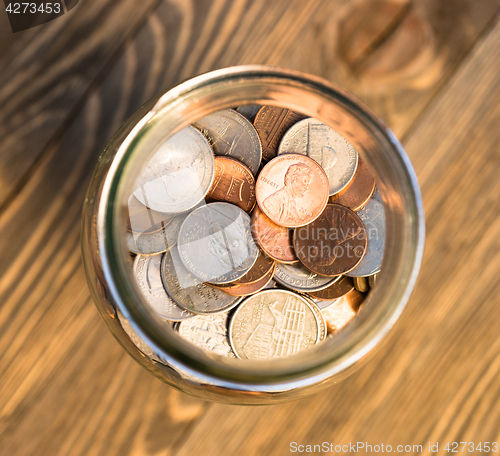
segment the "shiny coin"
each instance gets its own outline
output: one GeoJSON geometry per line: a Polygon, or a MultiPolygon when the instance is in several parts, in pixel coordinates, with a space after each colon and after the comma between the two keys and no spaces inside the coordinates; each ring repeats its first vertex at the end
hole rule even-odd
{"type": "Polygon", "coordinates": [[[167,226],[160,230],[152,233],[144,233],[142,234],[127,232],[127,246],[130,251],[133,252],[144,255],[153,255],[167,251],[176,244],[181,226],[188,214],[182,214],[175,217],[167,226]]]}
{"type": "Polygon", "coordinates": [[[206,138],[195,128],[188,126],[167,140],[147,163],[140,173],[134,195],[142,204],[158,212],[171,213],[184,212],[194,207],[204,198],[212,183],[214,175],[214,159],[212,150],[206,138]]]}
{"type": "Polygon", "coordinates": [[[245,105],[237,108],[236,111],[244,116],[248,120],[253,123],[256,116],[258,112],[261,107],[261,105],[245,105]]]}
{"type": "Polygon", "coordinates": [[[251,172],[245,165],[234,159],[222,156],[215,157],[215,176],[211,187],[207,195],[207,200],[224,201],[235,204],[248,213],[255,204],[255,180],[251,172]]]}
{"type": "Polygon", "coordinates": [[[351,292],[354,288],[354,284],[352,278],[343,276],[326,288],[321,290],[308,292],[308,295],[313,299],[314,299],[318,306],[322,309],[330,305],[332,301],[337,299],[351,292]]]}
{"type": "Polygon", "coordinates": [[[329,181],[329,194],[332,195],[338,193],[348,185],[355,173],[358,161],[358,155],[356,151],[342,136],[332,129],[318,120],[313,118],[308,118],[297,123],[286,132],[280,144],[278,155],[291,153],[307,155],[321,165],[325,171],[329,181]]]}
{"type": "Polygon", "coordinates": [[[374,288],[375,285],[378,279],[378,274],[375,274],[368,276],[368,280],[370,288],[374,288]]]}
{"type": "Polygon", "coordinates": [[[268,161],[276,157],[278,151],[278,147],[286,131],[293,125],[306,117],[287,109],[273,106],[265,106],[260,109],[255,118],[254,122],[254,126],[261,140],[262,144],[263,159],[268,161]]]}
{"type": "Polygon", "coordinates": [[[270,161],[262,170],[258,177],[256,185],[256,196],[259,207],[273,222],[285,227],[298,227],[313,222],[323,211],[328,201],[328,179],[322,168],[313,160],[305,156],[296,154],[286,154],[277,157],[270,161]]]}
{"type": "Polygon", "coordinates": [[[351,271],[362,259],[366,249],[367,241],[367,235],[362,221],[354,212],[347,208],[336,204],[329,204],[319,218],[307,226],[297,228],[294,232],[294,248],[297,256],[302,264],[312,271],[322,275],[332,277],[351,271]]]}
{"type": "Polygon", "coordinates": [[[230,321],[229,330],[230,343],[237,357],[249,359],[269,359],[292,355],[319,342],[321,329],[316,313],[312,308],[312,304],[304,298],[292,292],[281,290],[264,290],[246,299],[235,311],[230,321]]]}
{"type": "Polygon", "coordinates": [[[386,228],[384,207],[383,204],[373,198],[371,198],[367,205],[357,213],[363,222],[366,229],[368,242],[366,252],[362,260],[354,269],[346,274],[352,277],[358,277],[371,275],[380,271],[385,247],[386,228]]]}
{"type": "Polygon", "coordinates": [[[210,282],[218,284],[231,282],[243,276],[251,269],[257,258],[259,250],[252,238],[249,215],[235,205],[217,202],[198,208],[187,217],[181,228],[178,241],[179,253],[183,263],[190,272],[205,282],[210,282]]]}
{"type": "Polygon", "coordinates": [[[151,209],[139,202],[135,196],[131,194],[128,204],[129,216],[127,229],[135,233],[153,233],[167,226],[175,217],[175,215],[158,212],[151,209]]]}
{"type": "Polygon", "coordinates": [[[353,178],[347,187],[329,198],[329,202],[343,205],[354,211],[359,210],[367,204],[375,189],[375,180],[370,170],[365,162],[358,156],[358,164],[356,172],[353,178]]]}
{"type": "Polygon", "coordinates": [[[278,263],[274,276],[274,279],[280,284],[286,287],[299,292],[307,292],[324,289],[341,278],[339,277],[332,278],[322,276],[310,271],[301,264],[284,264],[278,263]]]}
{"type": "Polygon", "coordinates": [[[180,323],[178,327],[178,332],[181,337],[191,342],[206,351],[219,355],[234,358],[236,358],[229,344],[227,333],[227,314],[226,312],[209,315],[197,315],[180,323]]]}
{"type": "Polygon", "coordinates": [[[256,241],[264,252],[269,256],[277,261],[285,263],[296,263],[298,260],[293,249],[293,231],[288,228],[280,226],[271,221],[257,206],[252,212],[251,223],[252,233],[256,241]]]}
{"type": "Polygon", "coordinates": [[[262,154],[262,149],[259,137],[252,124],[243,116],[235,111],[229,109],[216,112],[205,117],[192,124],[206,136],[213,148],[215,154],[232,157],[246,165],[255,176],[260,166],[262,154]]]}
{"type": "Polygon", "coordinates": [[[354,286],[356,290],[362,293],[364,293],[368,292],[370,288],[367,277],[354,277],[353,280],[354,286]]]}
{"type": "Polygon", "coordinates": [[[177,248],[175,247],[164,255],[161,266],[161,277],[165,288],[170,297],[181,307],[191,312],[199,314],[218,312],[232,308],[240,302],[240,299],[232,296],[219,289],[213,287],[201,281],[187,270],[180,259],[177,248]]]}
{"type": "Polygon", "coordinates": [[[165,319],[173,321],[179,321],[193,316],[193,314],[179,307],[170,297],[165,290],[162,282],[160,270],[161,260],[163,255],[146,256],[139,255],[134,259],[133,272],[142,294],[148,303],[159,315],[165,319]]]}
{"type": "Polygon", "coordinates": [[[264,289],[268,288],[268,285],[272,280],[276,266],[276,262],[274,262],[272,269],[269,270],[267,274],[263,276],[258,280],[250,283],[234,284],[229,285],[222,288],[225,292],[234,296],[247,296],[255,293],[264,289]]]}

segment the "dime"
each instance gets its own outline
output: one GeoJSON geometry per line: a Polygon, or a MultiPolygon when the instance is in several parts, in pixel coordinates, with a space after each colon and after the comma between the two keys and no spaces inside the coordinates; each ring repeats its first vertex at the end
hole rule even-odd
{"type": "Polygon", "coordinates": [[[325,276],[336,276],[352,270],[362,259],[366,249],[367,241],[367,235],[362,221],[354,212],[343,206],[335,204],[328,204],[320,217],[310,224],[296,229],[293,236],[295,252],[302,264],[312,271],[325,276]]]}
{"type": "Polygon", "coordinates": [[[226,292],[234,296],[247,296],[255,293],[268,287],[267,286],[272,280],[276,266],[276,262],[274,262],[273,267],[269,272],[257,281],[251,283],[245,284],[237,284],[222,288],[226,292]]]}
{"type": "Polygon", "coordinates": [[[218,312],[228,310],[238,304],[241,299],[233,297],[222,290],[213,287],[201,281],[187,270],[180,259],[177,248],[175,247],[164,255],[161,265],[161,278],[166,291],[173,300],[181,307],[191,312],[199,314],[218,312]]]}
{"type": "Polygon", "coordinates": [[[284,264],[278,263],[274,276],[274,279],[280,284],[286,287],[299,292],[309,292],[324,289],[341,278],[339,277],[332,278],[322,276],[310,271],[301,264],[284,264]]]}
{"type": "Polygon", "coordinates": [[[173,321],[179,321],[193,316],[193,314],[179,307],[170,297],[165,290],[162,282],[160,270],[161,261],[163,254],[151,256],[145,256],[139,255],[134,259],[133,272],[140,290],[147,302],[159,315],[165,319],[173,321]]]}
{"type": "Polygon", "coordinates": [[[237,357],[249,359],[269,359],[292,355],[319,342],[321,329],[317,316],[310,303],[304,298],[292,292],[284,290],[264,290],[246,299],[235,311],[231,319],[229,327],[229,335],[230,343],[237,357]]]}
{"type": "Polygon", "coordinates": [[[187,211],[197,205],[204,197],[210,188],[214,175],[214,159],[212,150],[206,138],[195,128],[188,126],[167,140],[147,163],[140,173],[136,183],[137,187],[133,194],[141,203],[158,212],[175,213],[187,211]]]}
{"type": "Polygon", "coordinates": [[[181,226],[188,214],[182,214],[175,217],[167,226],[160,230],[153,233],[146,233],[142,234],[127,232],[127,246],[130,251],[143,255],[153,255],[167,251],[176,244],[181,226]]]}
{"type": "Polygon", "coordinates": [[[252,233],[256,241],[266,254],[277,261],[285,263],[296,263],[298,260],[293,249],[293,231],[285,227],[280,226],[271,221],[257,206],[252,212],[251,221],[252,233]]]}
{"type": "Polygon", "coordinates": [[[352,278],[343,276],[336,281],[332,284],[325,288],[321,290],[308,292],[308,295],[312,298],[316,300],[318,307],[323,308],[327,307],[331,302],[333,300],[335,300],[351,292],[354,288],[354,284],[352,278]],[[323,304],[319,301],[324,301],[324,304],[323,304]]]}
{"type": "Polygon", "coordinates": [[[203,281],[219,284],[233,282],[246,274],[256,261],[259,251],[252,238],[249,215],[235,205],[218,201],[198,208],[187,217],[180,230],[178,243],[181,260],[189,271],[203,281]]]}
{"type": "Polygon", "coordinates": [[[222,156],[215,157],[215,175],[214,180],[207,195],[207,200],[224,201],[235,204],[248,213],[255,204],[255,180],[250,170],[245,165],[234,159],[222,156]]]}
{"type": "Polygon", "coordinates": [[[370,170],[365,162],[358,156],[358,165],[354,177],[346,188],[329,198],[329,202],[340,204],[349,208],[354,211],[359,210],[367,204],[375,189],[375,180],[370,170]]]}
{"type": "Polygon", "coordinates": [[[277,157],[270,161],[262,170],[258,177],[256,185],[256,196],[259,207],[271,220],[279,225],[289,227],[298,227],[313,222],[323,211],[328,201],[328,179],[322,168],[311,158],[297,154],[287,154],[277,157]]]}
{"type": "Polygon", "coordinates": [[[354,277],[353,280],[355,289],[360,292],[364,293],[368,292],[370,288],[367,277],[354,277]]]}
{"type": "Polygon", "coordinates": [[[348,185],[355,173],[358,161],[358,155],[356,150],[339,134],[334,130],[316,119],[312,118],[308,118],[297,123],[286,132],[280,144],[278,152],[279,155],[291,153],[307,155],[321,165],[325,171],[329,181],[329,194],[332,195],[338,193],[348,185]]]}
{"type": "Polygon", "coordinates": [[[196,345],[202,349],[218,355],[234,358],[236,358],[229,344],[227,333],[227,322],[228,314],[224,312],[210,315],[197,315],[180,323],[178,327],[178,331],[180,336],[196,345]]]}
{"type": "Polygon", "coordinates": [[[293,125],[306,117],[288,109],[271,106],[263,106],[256,115],[254,122],[254,126],[258,133],[262,143],[263,160],[269,161],[277,155],[279,145],[286,131],[293,125]]]}
{"type": "Polygon", "coordinates": [[[193,124],[197,128],[206,136],[213,148],[215,154],[228,156],[238,160],[247,166],[255,176],[260,166],[262,154],[262,149],[259,137],[252,124],[242,115],[230,109],[216,112],[204,117],[193,124]]]}
{"type": "Polygon", "coordinates": [[[362,260],[354,269],[346,274],[352,277],[358,277],[371,275],[380,271],[385,245],[386,229],[384,208],[383,204],[373,198],[371,198],[367,205],[357,213],[363,222],[367,233],[367,247],[366,252],[362,260]]]}
{"type": "Polygon", "coordinates": [[[134,195],[131,195],[128,202],[129,217],[128,220],[127,230],[136,233],[153,233],[167,226],[176,216],[155,211],[140,203],[134,195]]]}
{"type": "Polygon", "coordinates": [[[237,112],[241,114],[251,122],[253,123],[256,116],[258,112],[261,107],[261,105],[246,105],[236,108],[237,112]]]}

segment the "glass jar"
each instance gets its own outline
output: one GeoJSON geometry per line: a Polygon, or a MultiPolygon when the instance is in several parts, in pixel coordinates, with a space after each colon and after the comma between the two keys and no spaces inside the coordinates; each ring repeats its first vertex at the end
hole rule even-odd
{"type": "Polygon", "coordinates": [[[391,131],[356,98],[323,79],[291,70],[262,66],[241,66],[219,70],[193,78],[150,100],[125,123],[110,141],[98,162],[84,205],[82,223],[82,251],[88,283],[98,310],[114,336],[133,357],[157,377],[178,389],[204,399],[241,404],[263,404],[288,401],[320,390],[346,376],[381,340],[397,320],[406,304],[417,278],[424,246],[424,221],[422,201],[416,177],[406,153],[391,131]],[[162,319],[145,303],[132,273],[123,230],[127,215],[127,199],[142,166],[166,139],[188,125],[212,112],[237,106],[256,104],[284,107],[318,119],[338,131],[359,151],[375,173],[386,212],[386,244],[381,274],[358,314],[345,328],[323,343],[290,357],[265,361],[237,360],[207,353],[179,337],[168,322],[162,319]]]}

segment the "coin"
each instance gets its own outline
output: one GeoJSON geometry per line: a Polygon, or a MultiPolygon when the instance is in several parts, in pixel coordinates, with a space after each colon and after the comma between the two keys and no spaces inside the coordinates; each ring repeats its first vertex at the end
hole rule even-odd
{"type": "Polygon", "coordinates": [[[328,201],[328,179],[322,168],[311,158],[297,154],[286,154],[277,157],[270,161],[262,170],[257,179],[256,188],[256,196],[259,207],[271,220],[279,225],[289,227],[298,227],[313,222],[323,211],[328,201]]]}
{"type": "Polygon", "coordinates": [[[286,132],[279,146],[278,155],[291,153],[307,155],[321,165],[325,171],[329,181],[329,194],[333,195],[339,192],[347,186],[353,177],[357,168],[358,158],[357,151],[339,134],[334,130],[318,120],[313,118],[308,118],[297,123],[286,132]]]}
{"type": "Polygon", "coordinates": [[[360,292],[364,293],[368,292],[370,288],[367,277],[354,277],[353,280],[355,289],[360,292]]]}
{"type": "Polygon", "coordinates": [[[234,296],[247,296],[255,293],[268,287],[267,286],[272,280],[276,266],[276,262],[274,262],[272,269],[269,270],[266,275],[265,275],[258,280],[250,283],[237,284],[228,286],[221,289],[234,296]]]}
{"type": "Polygon", "coordinates": [[[161,278],[166,291],[173,300],[181,307],[191,312],[199,314],[218,312],[228,310],[238,304],[241,299],[233,297],[222,290],[213,287],[201,281],[187,270],[180,259],[177,248],[175,247],[164,255],[161,265],[161,278]]]}
{"type": "Polygon", "coordinates": [[[224,155],[237,159],[248,167],[254,176],[256,174],[260,165],[262,154],[262,149],[259,137],[252,124],[242,115],[232,110],[228,109],[219,111],[204,117],[192,124],[197,128],[205,135],[211,144],[216,155],[224,155]]]}
{"type": "Polygon", "coordinates": [[[256,115],[254,122],[254,126],[258,133],[262,143],[263,160],[269,161],[277,155],[279,145],[286,131],[293,125],[306,117],[288,109],[271,106],[263,106],[256,115]]]}
{"type": "Polygon", "coordinates": [[[375,285],[378,279],[378,274],[375,274],[368,276],[368,279],[370,288],[374,288],[375,285]]]}
{"type": "Polygon", "coordinates": [[[273,222],[256,206],[252,212],[251,223],[252,233],[256,241],[264,252],[269,256],[277,261],[285,263],[294,263],[298,261],[293,249],[293,231],[285,227],[279,226],[273,222]]]}
{"type": "Polygon", "coordinates": [[[345,295],[354,289],[354,284],[352,278],[343,276],[336,281],[332,284],[325,288],[321,290],[308,292],[308,295],[317,301],[315,301],[320,308],[324,308],[329,305],[331,301],[339,298],[345,295]],[[324,301],[324,305],[318,301],[324,301]]]}
{"type": "Polygon", "coordinates": [[[167,293],[162,283],[160,268],[162,258],[162,254],[151,256],[145,256],[139,255],[134,259],[133,272],[140,290],[147,302],[159,315],[165,319],[173,321],[179,321],[193,316],[193,314],[179,307],[170,297],[167,293]]]}
{"type": "Polygon", "coordinates": [[[329,202],[340,204],[349,208],[354,211],[359,210],[367,204],[375,189],[375,180],[370,170],[365,162],[358,155],[358,165],[353,178],[346,188],[339,192],[329,198],[329,202]]]}
{"type": "Polygon", "coordinates": [[[325,319],[328,333],[333,333],[340,330],[350,322],[356,315],[356,313],[349,304],[348,301],[343,298],[341,298],[332,303],[331,305],[321,311],[325,319]]]}
{"type": "Polygon", "coordinates": [[[341,278],[339,277],[332,278],[322,276],[310,271],[301,264],[284,264],[278,263],[274,276],[274,279],[280,284],[295,291],[306,292],[320,290],[327,287],[341,278]]]}
{"type": "Polygon", "coordinates": [[[164,228],[152,233],[143,233],[143,234],[127,232],[127,245],[129,250],[136,253],[144,255],[155,255],[166,251],[176,244],[181,226],[188,214],[182,214],[177,216],[164,228]]]}
{"type": "Polygon", "coordinates": [[[245,165],[234,159],[222,156],[219,156],[215,158],[215,176],[211,187],[206,197],[207,200],[225,201],[236,205],[248,213],[255,204],[255,180],[251,172],[245,165]]]}
{"type": "Polygon", "coordinates": [[[246,274],[256,261],[259,251],[252,237],[250,226],[250,216],[235,205],[223,202],[216,202],[200,207],[188,215],[180,230],[178,243],[180,257],[188,270],[203,281],[219,284],[233,282],[246,274]]]}
{"type": "Polygon", "coordinates": [[[306,226],[295,229],[293,238],[295,252],[301,263],[310,270],[319,274],[332,277],[351,271],[362,259],[366,249],[367,241],[367,235],[362,221],[354,212],[343,206],[335,204],[328,204],[318,219],[306,226]]]}
{"type": "Polygon", "coordinates": [[[214,159],[212,150],[206,138],[195,128],[188,126],[183,129],[167,140],[147,163],[142,170],[136,182],[137,186],[133,194],[142,204],[158,212],[171,213],[184,212],[196,206],[204,197],[210,188],[214,175],[214,159]]]}
{"type": "Polygon", "coordinates": [[[236,310],[231,318],[229,326],[229,337],[232,348],[237,357],[249,359],[269,359],[292,355],[319,342],[321,329],[317,316],[310,303],[304,298],[292,292],[284,290],[264,290],[244,300],[236,310]]]}
{"type": "Polygon", "coordinates": [[[362,260],[354,269],[346,274],[352,277],[358,277],[371,275],[380,271],[385,247],[386,228],[384,207],[383,204],[373,198],[371,198],[367,205],[357,213],[365,226],[367,235],[367,245],[366,252],[362,260]]]}
{"type": "Polygon", "coordinates": [[[127,229],[128,230],[135,233],[153,233],[167,226],[176,216],[155,211],[140,203],[134,195],[131,195],[128,202],[128,209],[129,215],[127,229]]]}
{"type": "Polygon", "coordinates": [[[372,198],[378,201],[383,204],[382,195],[381,197],[380,191],[377,185],[375,185],[375,187],[374,191],[372,195],[372,198]]]}
{"type": "Polygon", "coordinates": [[[234,354],[229,343],[227,335],[227,322],[228,314],[224,312],[210,315],[197,315],[180,323],[178,327],[178,332],[181,337],[191,342],[204,350],[218,355],[235,358],[234,354]]]}
{"type": "Polygon", "coordinates": [[[256,116],[258,112],[261,107],[261,105],[246,105],[236,108],[236,111],[253,123],[256,116]]]}

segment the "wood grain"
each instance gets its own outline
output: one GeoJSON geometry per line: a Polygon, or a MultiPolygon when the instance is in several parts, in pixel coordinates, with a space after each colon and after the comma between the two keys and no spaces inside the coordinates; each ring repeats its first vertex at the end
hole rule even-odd
{"type": "Polygon", "coordinates": [[[342,64],[336,50],[338,23],[350,2],[311,0],[305,8],[303,0],[249,1],[162,1],[132,37],[133,29],[112,20],[120,10],[125,22],[140,24],[133,10],[140,3],[123,0],[108,11],[105,2],[82,2],[89,10],[87,21],[102,7],[108,13],[92,28],[84,22],[58,26],[67,40],[57,48],[34,43],[31,51],[0,74],[13,87],[47,69],[47,62],[61,51],[65,63],[31,91],[9,94],[0,84],[0,94],[10,102],[0,105],[0,117],[27,127],[17,131],[16,154],[0,139],[1,199],[12,189],[0,216],[0,446],[5,454],[60,455],[286,454],[290,440],[366,439],[370,442],[419,443],[427,439],[462,438],[493,440],[498,437],[498,349],[493,322],[497,314],[494,298],[498,266],[495,259],[499,183],[494,179],[500,165],[495,153],[498,116],[498,27],[484,31],[496,3],[487,0],[472,12],[458,8],[449,20],[457,29],[468,23],[466,38],[446,45],[453,48],[437,78],[426,87],[406,89],[414,95],[398,98],[398,91],[356,85],[352,75],[344,75],[336,68],[342,64]],[[99,153],[120,124],[153,94],[197,73],[240,63],[267,63],[306,70],[354,89],[377,109],[379,101],[390,119],[403,119],[399,132],[405,133],[413,125],[406,144],[423,185],[429,236],[421,282],[407,312],[381,351],[361,371],[328,392],[300,402],[268,408],[248,408],[211,405],[171,390],[137,366],[110,336],[90,301],[79,259],[79,219],[84,193],[99,153]],[[429,111],[423,109],[448,78],[481,32],[486,36],[429,111]],[[16,101],[28,102],[26,111],[14,116],[16,101]],[[477,223],[463,232],[469,213],[477,223]],[[75,79],[68,86],[59,81],[64,75],[75,79]],[[124,46],[116,57],[108,60],[125,39],[124,46]],[[12,157],[22,163],[7,164],[12,157]]]}

